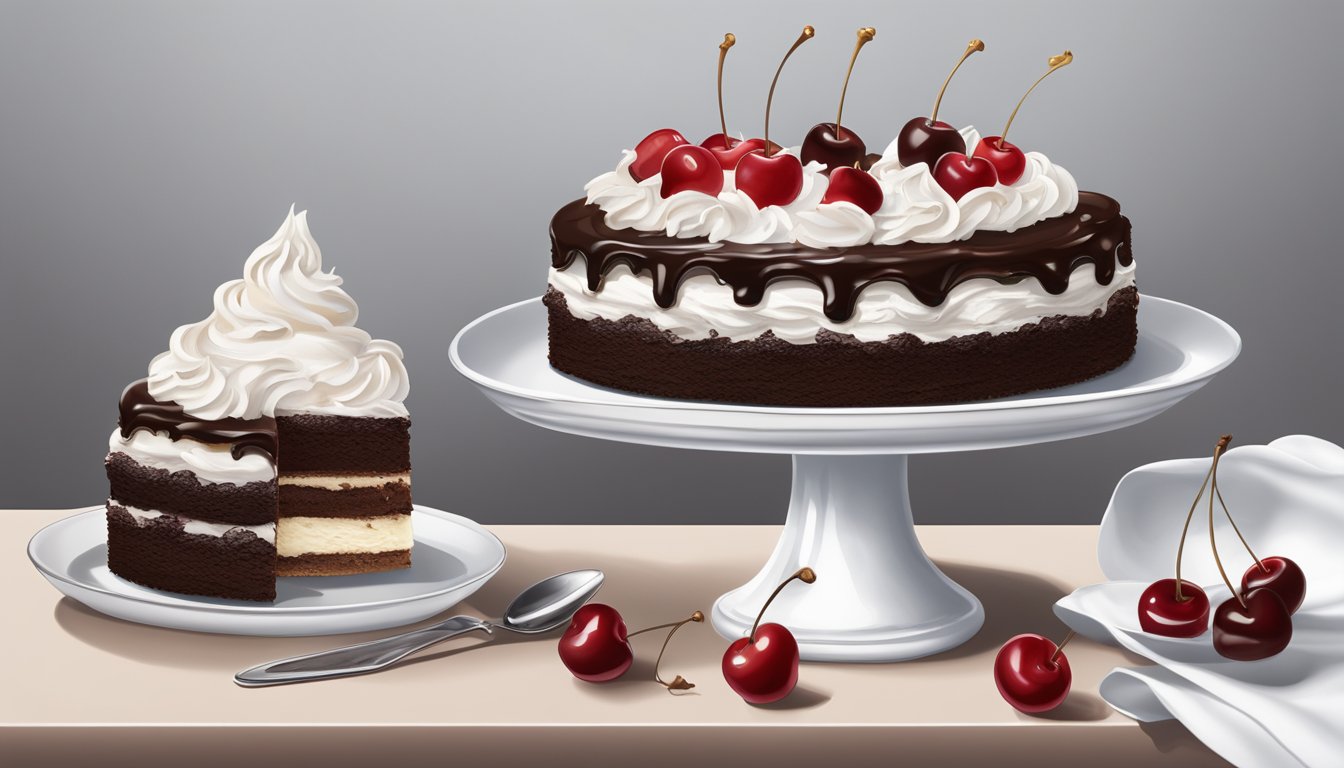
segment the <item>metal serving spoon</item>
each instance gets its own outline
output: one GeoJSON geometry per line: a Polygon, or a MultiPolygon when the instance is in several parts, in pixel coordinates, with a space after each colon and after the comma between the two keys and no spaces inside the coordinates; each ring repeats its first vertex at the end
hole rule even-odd
{"type": "Polygon", "coordinates": [[[564,624],[601,586],[605,576],[600,570],[579,570],[553,576],[524,589],[509,605],[501,621],[493,622],[469,616],[456,616],[425,628],[382,639],[310,654],[273,661],[238,673],[234,682],[243,687],[257,687],[343,677],[382,670],[421,650],[470,631],[479,630],[491,635],[496,628],[523,634],[543,633],[564,624]]]}

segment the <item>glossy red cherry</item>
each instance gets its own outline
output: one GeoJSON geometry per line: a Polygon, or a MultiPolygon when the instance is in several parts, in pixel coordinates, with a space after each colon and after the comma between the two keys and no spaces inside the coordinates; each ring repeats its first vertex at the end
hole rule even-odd
{"type": "Polygon", "coordinates": [[[988,160],[995,168],[1000,183],[1010,185],[1019,180],[1025,171],[1026,165],[1026,156],[1018,147],[995,136],[981,138],[973,152],[973,156],[988,160]]]}
{"type": "Polygon", "coordinates": [[[749,635],[732,642],[723,657],[721,667],[726,682],[737,694],[750,704],[768,704],[784,698],[795,688],[798,678],[800,655],[796,639],[786,627],[776,623],[761,624],[760,620],[771,603],[786,586],[795,579],[809,584],[815,582],[816,574],[812,569],[804,567],[776,587],[763,606],[749,635]]]}
{"type": "Polygon", "coordinates": [[[1140,626],[1144,632],[1168,637],[1189,638],[1198,637],[1206,632],[1209,624],[1210,604],[1206,594],[1200,587],[1182,579],[1179,596],[1176,589],[1177,579],[1168,578],[1159,580],[1148,586],[1142,594],[1138,604],[1138,614],[1140,626]]]}
{"type": "Polygon", "coordinates": [[[942,156],[951,153],[965,153],[967,148],[963,137],[953,126],[943,121],[933,121],[926,117],[917,117],[907,122],[898,134],[897,149],[898,158],[902,166],[909,166],[921,162],[925,163],[932,169],[942,156]]]}
{"type": "Polygon", "coordinates": [[[618,678],[631,667],[633,654],[628,641],[626,624],[617,610],[607,604],[591,603],[583,606],[577,611],[559,641],[558,649],[561,660],[575,677],[590,682],[605,682],[618,678]]]}
{"type": "Polygon", "coordinates": [[[1267,588],[1259,588],[1243,594],[1241,601],[1232,596],[1215,610],[1213,622],[1213,644],[1216,651],[1226,658],[1242,661],[1253,661],[1274,656],[1286,648],[1292,637],[1292,622],[1290,612],[1277,593],[1267,588]]]}
{"type": "Polygon", "coordinates": [[[825,195],[822,199],[822,204],[841,202],[851,202],[870,215],[876,213],[883,203],[883,192],[876,179],[868,172],[851,167],[840,167],[833,170],[825,195]]]}
{"type": "Polygon", "coordinates": [[[1261,559],[1259,564],[1253,564],[1244,574],[1241,583],[1243,594],[1262,587],[1272,591],[1278,595],[1291,615],[1301,607],[1305,597],[1306,589],[1305,576],[1301,568],[1293,561],[1285,557],[1272,556],[1261,559]]]}
{"type": "Polygon", "coordinates": [[[1065,700],[1071,687],[1072,675],[1068,659],[1051,640],[1036,634],[1022,634],[1008,640],[997,654],[994,664],[994,678],[1000,694],[1007,702],[1020,711],[1031,714],[1041,713],[1055,708],[1065,700]]]}
{"type": "Polygon", "coordinates": [[[819,162],[831,170],[844,167],[852,167],[863,160],[867,153],[866,146],[861,138],[852,130],[842,126],[838,128],[835,123],[820,123],[813,127],[806,136],[801,146],[800,154],[802,163],[819,162]]]}
{"type": "Polygon", "coordinates": [[[688,144],[687,139],[674,129],[660,129],[651,133],[639,142],[635,148],[636,159],[629,167],[629,172],[636,181],[641,181],[659,173],[663,162],[668,153],[678,146],[688,144]]]}
{"type": "MultiPolygon", "coordinates": [[[[729,171],[735,170],[741,158],[747,154],[765,149],[764,139],[752,138],[744,140],[733,137],[728,137],[726,143],[723,133],[718,133],[710,136],[703,141],[700,146],[710,151],[718,161],[722,170],[729,171]]],[[[779,151],[778,145],[774,145],[771,153],[779,151]]]]}
{"type": "Polygon", "coordinates": [[[978,188],[994,186],[999,181],[994,166],[986,159],[975,157],[970,157],[958,152],[944,154],[933,167],[934,180],[955,200],[959,200],[967,193],[978,188]]]}
{"type": "Polygon", "coordinates": [[[803,188],[803,175],[802,166],[798,158],[792,155],[778,153],[767,156],[764,151],[756,151],[746,155],[739,160],[735,173],[735,186],[746,194],[760,209],[771,205],[786,206],[797,198],[803,188]]]}
{"type": "Polygon", "coordinates": [[[722,190],[724,178],[723,169],[711,151],[699,146],[686,144],[675,147],[668,153],[661,167],[661,197],[667,198],[676,193],[686,191],[696,191],[707,195],[716,196],[722,190]]]}
{"type": "Polygon", "coordinates": [[[731,688],[746,701],[753,704],[767,704],[784,698],[795,688],[798,680],[800,655],[796,640],[790,631],[780,624],[768,623],[757,627],[754,642],[746,637],[735,640],[729,647],[722,660],[722,668],[725,679],[731,688]]]}

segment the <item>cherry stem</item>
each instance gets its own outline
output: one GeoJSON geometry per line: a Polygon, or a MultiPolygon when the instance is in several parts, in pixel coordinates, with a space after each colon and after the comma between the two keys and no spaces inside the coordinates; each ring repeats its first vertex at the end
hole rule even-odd
{"type": "Polygon", "coordinates": [[[1049,663],[1054,664],[1057,658],[1067,644],[1078,634],[1072,628],[1066,635],[1063,641],[1059,643],[1054,651],[1049,658],[1049,663]]]}
{"type": "Polygon", "coordinates": [[[655,662],[655,681],[663,685],[670,691],[675,690],[685,690],[695,686],[679,675],[670,682],[664,681],[661,677],[658,670],[665,651],[673,635],[684,625],[691,622],[700,623],[704,621],[704,614],[697,609],[689,618],[666,626],[672,626],[671,630],[666,637],[655,662]]]}
{"type": "Polygon", "coordinates": [[[968,44],[966,49],[963,54],[949,74],[943,84],[936,98],[929,120],[930,124],[937,122],[938,113],[943,96],[952,78],[963,63],[975,52],[981,51],[985,50],[985,45],[980,39],[972,39],[968,44]]]}
{"type": "Polygon", "coordinates": [[[849,80],[859,53],[864,45],[875,38],[875,28],[865,26],[857,31],[857,41],[850,61],[842,88],[836,122],[836,136],[838,140],[842,137],[841,128],[841,119],[849,80]]]}
{"type": "Polygon", "coordinates": [[[736,43],[735,35],[731,33],[726,33],[723,41],[719,47],[718,69],[717,80],[718,106],[720,115],[723,140],[725,150],[731,149],[730,141],[727,133],[725,112],[724,108],[722,83],[725,59],[729,49],[736,43]]]}
{"type": "Polygon", "coordinates": [[[1073,61],[1073,55],[1070,50],[1065,50],[1062,54],[1050,57],[1048,61],[1049,68],[1045,74],[1038,78],[1021,98],[1010,115],[1000,136],[997,145],[997,149],[1002,149],[1009,129],[1018,111],[1028,96],[1046,77],[1067,65],[1073,61]]]}
{"type": "Polygon", "coordinates": [[[749,634],[749,643],[754,644],[757,629],[765,612],[773,601],[787,585],[795,579],[810,584],[815,582],[816,578],[815,571],[809,567],[803,567],[787,579],[780,583],[765,602],[749,634]]]}
{"type": "Polygon", "coordinates": [[[807,25],[803,29],[799,37],[789,49],[782,60],[774,76],[768,94],[765,118],[764,140],[766,145],[764,151],[766,158],[772,155],[769,133],[770,115],[774,92],[781,72],[785,64],[795,50],[814,36],[815,32],[813,26],[807,25]]]}
{"type": "Polygon", "coordinates": [[[1213,491],[1216,495],[1225,515],[1244,547],[1262,571],[1268,573],[1268,569],[1252,549],[1239,529],[1226,504],[1222,497],[1215,473],[1213,480],[1213,491]]]}
{"type": "MultiPolygon", "coordinates": [[[[1193,516],[1213,474],[1213,464],[1206,474],[1188,513],[1183,527],[1177,553],[1176,564],[1175,598],[1178,603],[1185,602],[1186,598],[1182,592],[1181,567],[1183,556],[1183,550],[1193,516]]],[[[1231,435],[1225,435],[1219,442],[1219,447],[1215,447],[1215,463],[1219,450],[1231,440],[1231,435]]]]}
{"type": "MultiPolygon", "coordinates": [[[[1211,490],[1208,508],[1208,527],[1211,547],[1215,561],[1221,577],[1231,593],[1237,598],[1244,609],[1246,604],[1244,599],[1235,587],[1234,588],[1224,569],[1217,549],[1214,524],[1214,501],[1215,495],[1211,490]]],[[[1223,435],[1215,449],[1210,475],[1216,489],[1216,470],[1222,454],[1227,445],[1231,440],[1231,435],[1223,435]]]]}

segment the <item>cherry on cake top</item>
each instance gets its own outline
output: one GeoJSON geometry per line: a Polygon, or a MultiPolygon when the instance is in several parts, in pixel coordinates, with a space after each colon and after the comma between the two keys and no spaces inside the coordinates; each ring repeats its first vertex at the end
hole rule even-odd
{"type": "MultiPolygon", "coordinates": [[[[789,205],[803,191],[803,165],[818,163],[831,183],[821,204],[849,202],[871,215],[882,205],[882,190],[868,170],[880,156],[868,153],[865,143],[854,130],[841,124],[849,81],[861,49],[876,37],[875,27],[860,27],[842,86],[835,123],[818,123],[807,133],[796,155],[770,140],[769,125],[773,97],[785,64],[801,45],[815,36],[815,29],[809,24],[785,53],[773,77],[768,94],[762,138],[737,138],[729,136],[723,94],[723,72],[728,51],[736,44],[736,36],[728,32],[718,47],[717,92],[721,131],[694,145],[675,129],[661,128],[647,135],[634,147],[635,158],[627,171],[637,183],[661,174],[660,195],[664,198],[689,190],[716,197],[724,189],[726,173],[733,172],[733,184],[760,208],[789,205]]],[[[1072,62],[1073,54],[1067,50],[1049,59],[1047,71],[1031,84],[1011,113],[1000,135],[983,137],[970,152],[961,132],[937,116],[951,79],[972,54],[986,50],[983,40],[972,38],[937,93],[931,115],[912,118],[903,125],[894,143],[901,166],[926,163],[938,185],[957,201],[973,189],[1013,184],[1022,178],[1028,162],[1021,148],[1006,141],[1007,132],[1028,95],[1048,76],[1072,62]]]]}

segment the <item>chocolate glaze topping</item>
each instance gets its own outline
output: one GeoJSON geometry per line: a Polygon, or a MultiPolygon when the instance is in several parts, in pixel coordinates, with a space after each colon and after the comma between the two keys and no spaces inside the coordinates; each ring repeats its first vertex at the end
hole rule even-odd
{"type": "Polygon", "coordinates": [[[172,440],[187,438],[214,444],[229,444],[232,456],[237,460],[250,450],[267,455],[273,463],[278,455],[277,424],[275,419],[270,417],[247,419],[230,418],[215,420],[200,420],[187,414],[179,404],[171,401],[158,401],[150,395],[147,378],[130,383],[121,396],[119,425],[122,436],[127,439],[137,430],[163,431],[168,433],[172,440]]]}
{"type": "Polygon", "coordinates": [[[852,316],[858,296],[867,285],[881,281],[902,282],[924,305],[939,306],[953,287],[973,278],[989,278],[1007,284],[1034,277],[1051,295],[1065,292],[1070,275],[1079,265],[1093,263],[1098,284],[1109,285],[1118,264],[1132,264],[1130,223],[1115,200],[1097,193],[1080,192],[1076,210],[1009,233],[980,231],[965,240],[949,243],[908,243],[896,246],[874,245],[819,249],[795,243],[767,244],[710,243],[706,238],[674,238],[665,233],[609,228],[599,207],[579,199],[561,208],[551,220],[552,266],[565,270],[579,255],[585,258],[589,290],[599,290],[604,276],[623,262],[635,272],[653,276],[655,302],[664,309],[675,305],[680,283],[693,274],[709,273],[732,288],[738,305],[753,306],[760,302],[768,285],[776,280],[801,279],[815,284],[823,291],[825,315],[833,321],[844,322],[852,316]]]}

